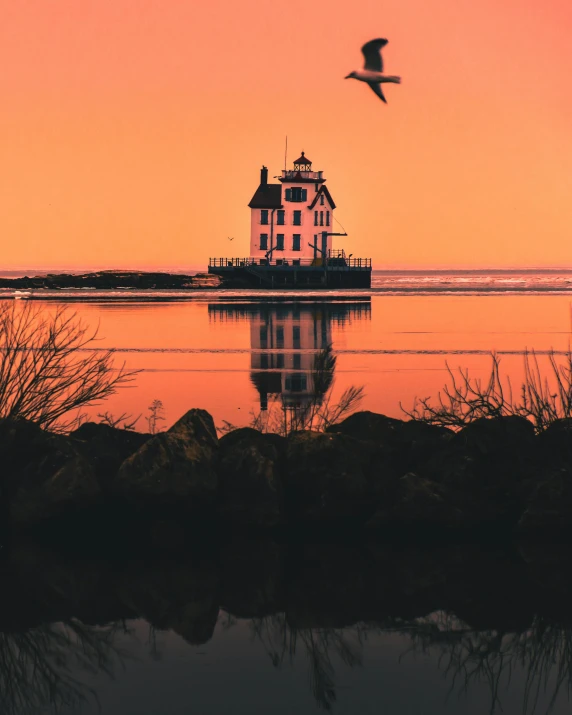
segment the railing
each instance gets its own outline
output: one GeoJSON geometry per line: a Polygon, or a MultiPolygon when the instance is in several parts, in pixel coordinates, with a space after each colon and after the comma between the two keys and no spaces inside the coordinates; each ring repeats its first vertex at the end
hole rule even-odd
{"type": "Polygon", "coordinates": [[[282,179],[290,180],[294,179],[300,175],[300,178],[312,180],[319,181],[323,180],[323,171],[291,170],[282,170],[282,179]]]}
{"type": "Polygon", "coordinates": [[[357,258],[341,256],[331,256],[326,262],[321,258],[274,258],[270,260],[263,258],[209,258],[209,267],[226,268],[249,267],[256,268],[260,267],[264,268],[271,267],[286,268],[307,267],[322,268],[326,267],[331,270],[343,270],[352,269],[371,270],[372,263],[370,258],[357,258]]]}

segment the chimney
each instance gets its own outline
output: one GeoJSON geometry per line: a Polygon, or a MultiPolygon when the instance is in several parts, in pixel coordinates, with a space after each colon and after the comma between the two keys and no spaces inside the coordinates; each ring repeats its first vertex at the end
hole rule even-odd
{"type": "Polygon", "coordinates": [[[266,166],[263,166],[261,170],[260,179],[260,183],[262,186],[266,186],[268,182],[268,170],[266,166]]]}

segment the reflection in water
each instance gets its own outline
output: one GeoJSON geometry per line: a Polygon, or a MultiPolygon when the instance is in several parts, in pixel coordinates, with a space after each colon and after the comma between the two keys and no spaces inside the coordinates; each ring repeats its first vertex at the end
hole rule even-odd
{"type": "Polygon", "coordinates": [[[360,623],[348,628],[292,629],[283,614],[251,620],[252,633],[263,645],[274,667],[280,668],[287,662],[293,665],[296,656],[305,656],[308,664],[311,689],[318,708],[333,710],[336,702],[336,674],[333,662],[335,656],[350,668],[363,665],[362,651],[367,640],[397,634],[411,640],[411,646],[404,650],[400,659],[405,668],[405,656],[412,654],[434,656],[438,667],[450,682],[449,696],[471,695],[473,690],[486,690],[490,715],[503,712],[502,698],[520,669],[524,675],[521,714],[526,715],[538,714],[541,697],[545,696],[542,705],[544,714],[552,711],[562,691],[568,698],[572,692],[572,629],[565,629],[537,620],[525,632],[508,634],[495,631],[478,632],[473,630],[450,613],[437,612],[426,617],[409,621],[389,618],[382,623],[360,623]]]}
{"type": "MultiPolygon", "coordinates": [[[[489,715],[503,712],[503,697],[520,671],[523,675],[521,715],[552,711],[561,692],[569,698],[572,687],[572,631],[537,620],[525,632],[508,634],[494,631],[479,632],[471,629],[451,614],[437,612],[426,617],[410,620],[389,617],[382,622],[361,622],[346,628],[297,628],[290,625],[285,613],[250,619],[249,625],[252,639],[261,644],[274,668],[294,667],[299,658],[306,668],[310,689],[318,709],[334,711],[337,700],[336,659],[349,668],[366,666],[363,651],[368,642],[397,634],[409,640],[411,645],[403,649],[400,659],[403,668],[407,668],[407,656],[413,654],[431,657],[450,682],[449,696],[465,695],[469,697],[476,691],[487,691],[489,715]]],[[[114,679],[116,666],[127,657],[114,644],[114,639],[128,633],[122,621],[102,628],[86,626],[75,620],[62,624],[46,625],[20,633],[0,635],[0,703],[3,713],[18,715],[49,709],[54,712],[75,711],[90,700],[97,705],[97,692],[84,683],[87,674],[102,674],[114,679]]],[[[223,631],[231,629],[238,621],[230,614],[221,613],[220,621],[223,631]]],[[[146,645],[152,658],[159,661],[161,656],[154,638],[150,638],[146,645]]]]}
{"type": "Polygon", "coordinates": [[[359,301],[321,302],[314,303],[294,302],[227,304],[209,303],[209,317],[213,319],[234,320],[248,319],[250,326],[251,364],[251,381],[259,395],[260,410],[254,416],[253,426],[271,431],[286,432],[315,427],[317,422],[326,419],[342,407],[342,414],[361,399],[361,391],[355,389],[343,394],[336,406],[330,404],[336,362],[335,347],[332,343],[332,325],[342,326],[354,320],[371,320],[371,303],[369,297],[359,301]]]}
{"type": "Polygon", "coordinates": [[[87,673],[103,673],[113,678],[116,665],[123,661],[123,656],[113,643],[118,632],[126,633],[126,629],[120,622],[103,627],[88,626],[74,619],[64,623],[47,624],[19,633],[0,633],[0,711],[7,715],[20,715],[42,711],[49,709],[56,713],[66,708],[74,709],[91,700],[97,703],[97,693],[85,683],[84,678],[87,673]]]}
{"type": "Polygon", "coordinates": [[[322,629],[302,628],[296,629],[290,627],[284,614],[251,620],[251,629],[254,637],[262,643],[274,667],[281,668],[286,662],[293,664],[295,657],[301,653],[307,657],[309,681],[312,693],[318,707],[327,710],[332,710],[337,698],[336,693],[336,674],[333,662],[333,656],[338,656],[345,665],[351,668],[362,665],[362,652],[364,637],[367,633],[367,626],[357,625],[351,628],[326,628],[322,629]]]}
{"type": "MultiPolygon", "coordinates": [[[[397,662],[413,685],[423,689],[445,677],[450,696],[445,706],[458,712],[458,695],[486,704],[489,714],[539,715],[565,706],[572,690],[572,629],[568,615],[572,582],[567,576],[568,549],[549,566],[545,566],[553,546],[525,554],[526,562],[504,552],[485,554],[477,546],[399,550],[374,544],[349,547],[326,545],[303,546],[238,541],[176,559],[139,559],[119,564],[103,561],[67,563],[41,551],[26,563],[18,561],[4,571],[1,614],[6,619],[0,628],[0,707],[9,715],[46,709],[67,714],[97,701],[97,692],[88,685],[98,674],[112,678],[121,664],[137,669],[142,649],[156,690],[173,688],[178,679],[187,680],[201,666],[191,657],[183,661],[183,646],[190,655],[212,641],[215,654],[207,663],[210,669],[217,668],[215,680],[255,651],[263,659],[256,662],[255,678],[263,680],[268,667],[303,672],[313,697],[306,699],[304,709],[336,710],[338,700],[357,697],[368,703],[380,702],[381,689],[393,687],[382,669],[397,662]],[[375,672],[360,693],[339,689],[353,667],[375,672]],[[165,679],[165,663],[177,639],[156,639],[160,631],[179,635],[177,660],[185,666],[165,679]],[[434,678],[415,669],[420,656],[436,667],[434,678]],[[137,618],[149,624],[149,638],[135,639],[137,618]],[[110,624],[105,626],[85,626],[83,622],[110,624]],[[239,659],[219,660],[222,653],[239,659]],[[385,659],[374,659],[385,648],[385,659]]],[[[409,693],[399,694],[405,711],[417,711],[409,693]]],[[[441,708],[424,707],[423,712],[442,712],[441,708]]],[[[265,697],[280,697],[266,688],[265,697]]],[[[229,687],[228,702],[237,696],[229,687]]]]}

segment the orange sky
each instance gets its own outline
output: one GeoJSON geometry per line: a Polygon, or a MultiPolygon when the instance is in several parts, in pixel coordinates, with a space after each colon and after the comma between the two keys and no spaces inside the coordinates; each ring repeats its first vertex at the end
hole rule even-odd
{"type": "Polygon", "coordinates": [[[402,0],[261,2],[257,0],[24,0],[4,4],[0,26],[0,225],[2,245],[0,268],[52,266],[185,267],[229,252],[228,236],[234,236],[233,253],[247,252],[249,229],[248,202],[258,182],[260,164],[268,164],[272,176],[283,167],[284,137],[288,133],[291,159],[303,148],[319,170],[323,169],[338,207],[337,215],[350,234],[346,244],[354,255],[371,256],[376,266],[437,265],[572,265],[572,42],[572,5],[562,0],[402,0]],[[362,83],[342,80],[346,73],[361,66],[360,44],[376,36],[387,36],[386,71],[403,76],[402,86],[387,86],[388,106],[384,106],[362,83]]]}

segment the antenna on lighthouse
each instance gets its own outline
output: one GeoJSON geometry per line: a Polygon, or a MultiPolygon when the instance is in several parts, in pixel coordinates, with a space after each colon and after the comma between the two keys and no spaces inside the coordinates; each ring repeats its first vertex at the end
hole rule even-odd
{"type": "Polygon", "coordinates": [[[287,140],[287,136],[286,134],[285,145],[285,159],[284,168],[285,172],[287,168],[287,145],[288,147],[287,140]]]}

